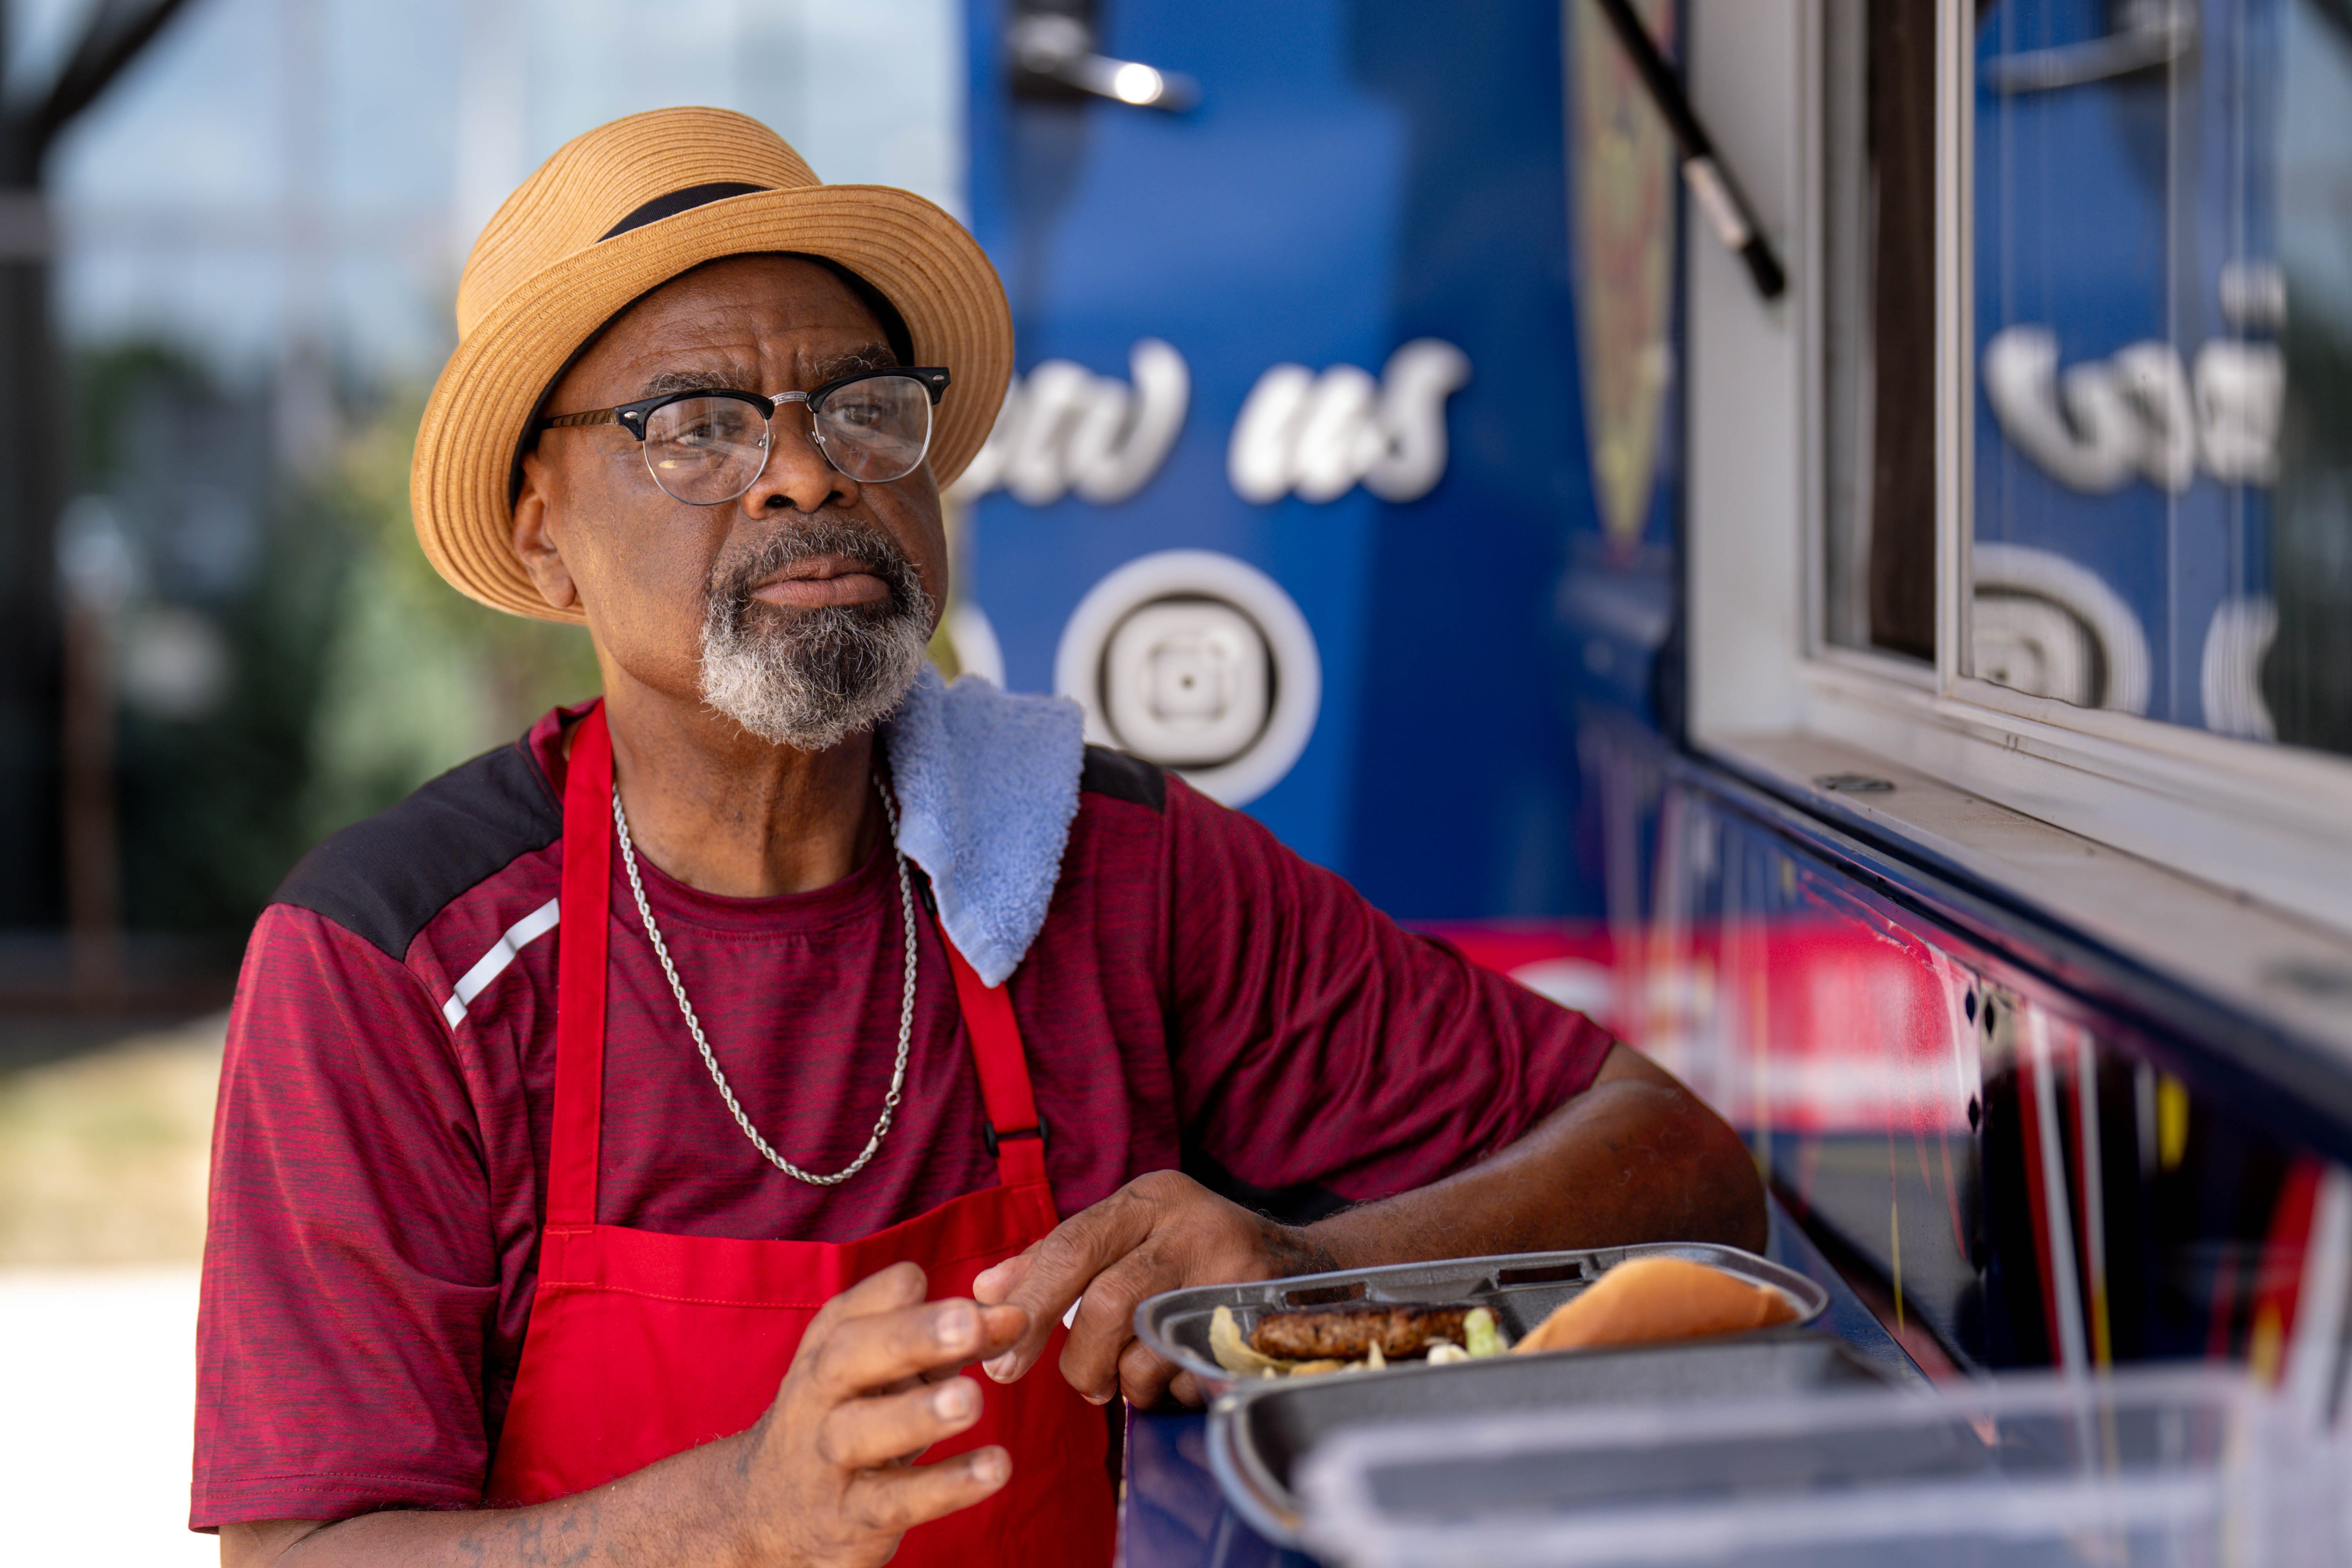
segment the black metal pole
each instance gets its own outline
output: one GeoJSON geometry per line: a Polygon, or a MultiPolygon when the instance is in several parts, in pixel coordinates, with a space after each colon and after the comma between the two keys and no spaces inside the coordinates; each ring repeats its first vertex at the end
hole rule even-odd
{"type": "MultiPolygon", "coordinates": [[[[51,312],[52,238],[44,195],[44,157],[62,130],[96,102],[189,0],[98,0],[85,9],[79,36],[44,89],[28,90],[0,109],[0,927],[53,926],[65,909],[63,802],[64,647],[56,577],[55,533],[66,483],[67,388],[51,312]]],[[[0,12],[0,66],[5,66],[15,42],[10,17],[0,12]]]]}
{"type": "Polygon", "coordinates": [[[1654,104],[1675,135],[1684,155],[1682,174],[1696,202],[1725,247],[1742,259],[1759,295],[1769,301],[1785,293],[1786,277],[1782,265],[1755,219],[1748,202],[1717,161],[1713,142],[1694,112],[1675,74],[1631,8],[1630,0],[1597,0],[1654,104]]]}
{"type": "Polygon", "coordinates": [[[64,914],[59,823],[60,642],[52,537],[65,474],[59,458],[62,387],[51,333],[47,242],[34,149],[19,125],[0,123],[0,927],[53,927],[64,914]]]}

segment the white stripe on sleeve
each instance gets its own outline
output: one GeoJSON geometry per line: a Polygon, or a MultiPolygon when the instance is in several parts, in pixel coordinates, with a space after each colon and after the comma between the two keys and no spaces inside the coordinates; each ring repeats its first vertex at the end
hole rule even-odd
{"type": "Polygon", "coordinates": [[[466,1016],[467,1006],[512,963],[522,947],[557,926],[560,920],[560,899],[551,899],[514,923],[457,982],[453,994],[445,1003],[443,1012],[448,1026],[454,1030],[466,1016]]]}

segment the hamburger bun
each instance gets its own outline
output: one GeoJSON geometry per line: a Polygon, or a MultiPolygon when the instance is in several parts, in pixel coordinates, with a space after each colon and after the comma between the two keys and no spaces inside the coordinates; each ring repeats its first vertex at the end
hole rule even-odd
{"type": "Polygon", "coordinates": [[[1759,1330],[1794,1320],[1798,1311],[1783,1294],[1699,1263],[1668,1257],[1643,1257],[1621,1262],[1575,1298],[1557,1309],[1512,1349],[1518,1352],[1590,1349],[1759,1330]]]}

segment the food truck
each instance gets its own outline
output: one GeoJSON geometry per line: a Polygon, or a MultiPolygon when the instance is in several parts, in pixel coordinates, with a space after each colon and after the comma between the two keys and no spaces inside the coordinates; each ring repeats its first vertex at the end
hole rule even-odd
{"type": "Polygon", "coordinates": [[[1613,1426],[1462,1395],[1447,1428],[1409,1400],[1132,1420],[1123,1517],[1129,1563],[1256,1563],[1305,1542],[1349,1562],[1602,1562],[1724,1560],[1726,1539],[1780,1543],[1748,1560],[1840,1561],[1820,1528],[1871,1560],[1929,1560],[1989,1529],[2030,1561],[2329,1561],[2331,1488],[2284,1479],[2331,1463],[2352,1317],[2352,12],[2334,0],[1490,0],[1473,7],[1370,0],[972,0],[969,36],[971,216],[1013,302],[1019,374],[990,447],[956,492],[963,584],[947,622],[962,667],[1081,702],[1092,738],[1173,767],[1407,920],[1599,1018],[1696,1087],[1746,1135],[1774,1196],[1773,1266],[1818,1297],[1809,1373],[1766,1373],[1715,1432],[1798,1451],[1920,1455],[1930,1433],[2055,1432],[2041,1482],[1935,1468],[1845,1480],[1837,1505],[1733,1510],[1658,1372],[1611,1392],[1613,1426]],[[1531,1453],[1608,1479],[1580,1535],[1533,1494],[1437,1507],[1379,1479],[1427,1458],[1437,1432],[1497,1475],[1531,1453]],[[1943,1391],[1924,1427],[1830,1398],[1843,1380],[1943,1391]],[[1688,1465],[1694,1489],[1641,1513],[1638,1478],[1688,1465]],[[2183,1502],[2167,1523],[2130,1513],[2138,1484],[2183,1502]],[[2110,1555],[2030,1555],[2105,1527],[2110,1555]]]}

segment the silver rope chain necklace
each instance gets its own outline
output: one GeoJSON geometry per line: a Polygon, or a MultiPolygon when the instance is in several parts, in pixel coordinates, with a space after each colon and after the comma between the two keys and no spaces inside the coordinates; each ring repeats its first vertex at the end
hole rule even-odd
{"type": "Polygon", "coordinates": [[[821,1186],[837,1185],[856,1175],[874,1158],[890,1129],[901,1098],[908,1059],[917,987],[916,927],[908,865],[898,844],[898,820],[894,800],[877,776],[875,783],[887,819],[898,875],[904,934],[905,965],[896,1058],[890,1088],[875,1127],[861,1153],[843,1171],[828,1175],[807,1173],[781,1155],[757,1131],[738,1100],[706,1037],[668,952],[643,889],[625,815],[616,783],[613,791],[613,813],[626,874],[642,921],[688,1029],[713,1081],[740,1130],[763,1157],[782,1172],[802,1182],[821,1186]]]}

